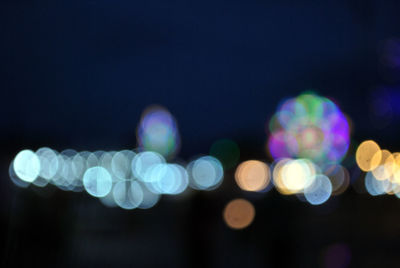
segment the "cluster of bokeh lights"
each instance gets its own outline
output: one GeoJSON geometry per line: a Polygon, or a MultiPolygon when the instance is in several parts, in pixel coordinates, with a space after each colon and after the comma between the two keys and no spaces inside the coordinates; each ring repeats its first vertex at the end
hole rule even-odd
{"type": "Polygon", "coordinates": [[[10,176],[14,183],[22,187],[26,187],[32,184],[43,187],[50,183],[63,190],[70,191],[85,191],[92,196],[99,198],[106,206],[118,206],[125,209],[144,208],[150,208],[157,203],[161,195],[177,195],[183,193],[188,187],[198,190],[210,190],[216,188],[222,181],[224,172],[219,160],[211,156],[203,156],[196,159],[185,166],[177,163],[168,163],[161,154],[151,151],[126,150],[109,152],[102,151],[90,152],[77,152],[73,150],[66,150],[59,153],[49,148],[41,148],[35,152],[28,150],[23,150],[16,155],[9,169],[10,176]]]}
{"type": "Polygon", "coordinates": [[[395,195],[400,199],[400,153],[391,153],[390,151],[383,149],[375,142],[371,140],[368,140],[361,143],[357,149],[356,154],[356,161],[360,169],[366,173],[365,180],[365,187],[369,194],[376,196],[386,194],[391,195],[395,195]]]}
{"type": "Polygon", "coordinates": [[[244,191],[257,192],[265,192],[270,190],[273,183],[278,192],[284,195],[297,195],[301,201],[307,200],[311,205],[319,205],[325,202],[333,195],[338,195],[344,192],[348,187],[350,183],[350,176],[348,170],[343,166],[339,164],[332,164],[323,166],[322,168],[308,159],[300,159],[282,158],[272,164],[271,167],[266,163],[258,160],[250,160],[242,162],[237,168],[235,174],[235,179],[238,186],[244,191]]]}
{"type": "Polygon", "coordinates": [[[321,97],[311,93],[304,93],[297,97],[286,100],[281,104],[269,123],[270,136],[268,140],[268,148],[271,155],[274,159],[287,158],[304,158],[309,159],[318,164],[335,163],[339,163],[345,155],[348,149],[350,141],[350,128],[346,116],[343,114],[335,103],[325,97],[321,97]]]}
{"type": "MultiPolygon", "coordinates": [[[[97,198],[108,207],[120,207],[124,209],[147,209],[156,205],[162,195],[181,195],[190,188],[194,190],[213,190],[220,186],[224,177],[224,169],[236,168],[233,179],[242,191],[265,193],[274,187],[281,195],[294,195],[300,200],[313,205],[322,205],[332,196],[342,194],[350,185],[350,173],[341,162],[347,153],[350,142],[350,128],[347,118],[332,100],[310,93],[304,93],[297,97],[285,100],[280,106],[269,122],[268,152],[273,159],[272,163],[255,159],[239,162],[240,152],[238,145],[233,140],[221,139],[212,144],[209,155],[201,156],[186,164],[172,162],[180,148],[180,137],[176,121],[169,111],[159,106],[152,106],[144,111],[137,129],[138,148],[134,150],[111,151],[79,152],[70,149],[59,152],[47,147],[41,148],[36,151],[24,150],[17,154],[10,165],[9,172],[12,182],[21,187],[27,187],[32,184],[42,188],[50,183],[65,191],[85,191],[90,195],[97,198]]],[[[365,181],[365,188],[373,196],[385,194],[395,195],[400,198],[400,153],[392,153],[387,150],[383,150],[373,141],[369,140],[360,144],[356,152],[356,163],[361,170],[366,172],[365,181]]],[[[243,229],[250,225],[255,218],[255,209],[252,203],[244,199],[232,199],[225,207],[222,214],[224,220],[231,229],[243,229]]]]}

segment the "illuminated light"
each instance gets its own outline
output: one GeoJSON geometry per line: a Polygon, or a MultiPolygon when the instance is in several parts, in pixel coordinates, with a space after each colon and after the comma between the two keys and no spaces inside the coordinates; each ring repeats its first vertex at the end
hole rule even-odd
{"type": "MultiPolygon", "coordinates": [[[[77,181],[81,181],[81,180],[83,177],[84,173],[86,170],[86,161],[84,157],[83,158],[81,154],[76,154],[72,159],[72,172],[77,181]]],[[[76,181],[75,183],[77,183],[76,181]]]]}
{"type": "Polygon", "coordinates": [[[255,215],[255,209],[253,205],[248,201],[244,199],[234,199],[228,203],[224,209],[223,214],[223,218],[225,222],[230,228],[235,229],[243,229],[247,227],[251,224],[254,219],[255,215]]]}
{"type": "Polygon", "coordinates": [[[273,166],[273,173],[272,171],[273,182],[275,186],[275,187],[281,194],[286,195],[290,195],[296,193],[295,191],[292,191],[287,188],[284,184],[282,180],[282,172],[283,168],[286,164],[287,163],[293,159],[288,158],[284,158],[277,161],[273,166]]]}
{"type": "Polygon", "coordinates": [[[371,161],[372,162],[378,162],[378,166],[374,169],[373,168],[372,172],[374,176],[377,180],[384,180],[388,179],[392,176],[395,166],[395,160],[392,154],[387,150],[383,150],[376,152],[371,161]]]}
{"type": "Polygon", "coordinates": [[[157,194],[166,194],[175,195],[183,192],[187,188],[188,184],[188,175],[185,169],[179,165],[175,164],[158,164],[151,167],[148,172],[146,176],[150,176],[155,180],[147,185],[150,191],[157,194]]]}
{"type": "Polygon", "coordinates": [[[195,189],[202,190],[211,190],[219,186],[222,181],[223,177],[223,169],[222,165],[219,160],[211,156],[204,156],[190,163],[187,168],[189,176],[191,179],[190,186],[195,189]]]}
{"type": "Polygon", "coordinates": [[[268,148],[271,155],[275,160],[282,158],[307,158],[318,164],[325,163],[337,163],[341,161],[346,154],[349,147],[350,135],[350,128],[346,117],[334,103],[328,99],[311,93],[306,93],[294,98],[287,100],[280,106],[275,114],[272,118],[270,124],[271,133],[268,139],[268,148]]]}
{"type": "Polygon", "coordinates": [[[65,154],[61,154],[59,160],[62,159],[62,165],[60,165],[60,168],[57,174],[57,179],[56,177],[53,181],[56,183],[56,187],[57,186],[63,190],[72,190],[75,179],[73,174],[72,159],[65,154]]]}
{"type": "Polygon", "coordinates": [[[12,161],[9,167],[9,175],[12,182],[17,186],[23,188],[27,188],[30,184],[30,183],[20,179],[16,174],[14,168],[14,162],[12,161]]]}
{"type": "Polygon", "coordinates": [[[282,130],[283,131],[278,131],[275,133],[271,134],[268,140],[267,147],[269,150],[270,155],[275,159],[288,158],[292,156],[293,154],[297,154],[298,151],[297,142],[294,136],[293,136],[289,133],[287,133],[282,130]],[[290,144],[290,146],[286,145],[290,144]]]}
{"type": "Polygon", "coordinates": [[[60,154],[68,157],[72,157],[76,155],[77,153],[77,151],[73,149],[66,149],[62,151],[61,152],[60,154]]]}
{"type": "Polygon", "coordinates": [[[134,181],[121,181],[119,182],[118,182],[114,185],[113,194],[114,199],[117,205],[122,208],[128,210],[136,208],[142,203],[143,199],[143,192],[142,188],[138,182],[134,181]]]}
{"type": "Polygon", "coordinates": [[[13,167],[16,175],[22,180],[30,183],[32,182],[39,176],[41,168],[40,163],[39,157],[32,151],[30,150],[23,150],[17,154],[13,162],[13,167]]]}
{"type": "Polygon", "coordinates": [[[334,165],[328,165],[324,170],[324,174],[330,179],[332,186],[332,195],[338,195],[342,193],[348,188],[350,181],[350,175],[348,171],[345,167],[342,166],[337,164],[332,164],[334,165]]]}
{"type": "Polygon", "coordinates": [[[175,195],[183,193],[187,188],[189,184],[189,176],[186,169],[180,165],[178,164],[172,164],[173,167],[177,169],[175,170],[179,173],[178,174],[177,178],[179,178],[176,182],[176,187],[173,193],[175,195]]]}
{"type": "Polygon", "coordinates": [[[86,191],[91,195],[97,197],[103,197],[107,195],[111,190],[112,186],[112,180],[111,176],[107,170],[101,167],[96,166],[98,167],[92,167],[87,170],[84,174],[83,180],[83,184],[86,191]]]}
{"type": "Polygon", "coordinates": [[[177,124],[173,116],[166,109],[159,106],[151,106],[145,110],[143,114],[137,130],[137,137],[140,149],[140,150],[153,151],[157,152],[167,158],[171,158],[176,154],[180,147],[180,137],[177,128],[177,124]]]}
{"type": "Polygon", "coordinates": [[[260,161],[254,160],[250,160],[241,163],[237,168],[235,174],[235,179],[237,184],[242,190],[249,191],[260,191],[264,189],[269,185],[270,181],[270,170],[267,164],[260,161]]]}
{"type": "Polygon", "coordinates": [[[63,150],[60,154],[60,157],[63,159],[62,164],[59,169],[57,175],[60,177],[58,178],[56,186],[61,189],[65,191],[79,190],[78,189],[78,184],[81,180],[81,178],[76,177],[75,173],[74,172],[74,166],[73,159],[77,154],[76,150],[70,149],[65,149],[67,150],[63,150]]]}
{"type": "Polygon", "coordinates": [[[306,163],[306,160],[300,159],[295,160],[291,160],[286,163],[282,168],[281,173],[281,181],[285,188],[294,193],[301,192],[305,188],[312,184],[315,177],[314,171],[310,170],[310,166],[306,163]]]}
{"type": "Polygon", "coordinates": [[[82,191],[83,189],[82,181],[82,177],[78,177],[76,172],[78,171],[77,168],[79,166],[75,166],[74,160],[77,154],[73,155],[74,150],[66,150],[59,154],[58,157],[59,167],[55,176],[52,178],[51,183],[55,185],[62,190],[67,191],[82,191]]]}
{"type": "Polygon", "coordinates": [[[100,160],[106,152],[102,150],[98,150],[92,153],[97,157],[99,163],[100,160]]]}
{"type": "Polygon", "coordinates": [[[113,193],[113,188],[106,196],[102,197],[99,198],[99,199],[103,205],[107,206],[105,207],[109,207],[111,208],[116,207],[118,206],[116,202],[115,201],[113,193]]]}
{"type": "Polygon", "coordinates": [[[362,142],[358,147],[356,153],[356,162],[360,169],[366,172],[374,170],[380,164],[382,156],[381,150],[378,144],[371,140],[369,140],[362,142]]]}
{"type": "Polygon", "coordinates": [[[119,152],[115,153],[113,157],[112,156],[111,166],[113,174],[119,179],[124,180],[129,178],[131,173],[131,166],[132,160],[136,154],[131,151],[126,150],[119,152]]]}
{"type": "Polygon", "coordinates": [[[42,178],[44,177],[39,176],[31,183],[34,185],[40,187],[45,187],[49,182],[49,180],[42,178]]]}
{"type": "Polygon", "coordinates": [[[163,156],[158,153],[154,152],[141,152],[137,154],[136,154],[132,161],[131,168],[132,172],[135,177],[141,181],[146,182],[152,182],[156,181],[159,177],[152,177],[148,171],[149,171],[152,166],[165,163],[165,158],[164,160],[163,156]]]}
{"type": "Polygon", "coordinates": [[[400,190],[400,185],[399,185],[395,182],[394,182],[389,179],[386,181],[388,181],[388,185],[387,186],[384,190],[385,190],[386,194],[391,195],[393,195],[399,192],[400,190]]]}
{"type": "Polygon", "coordinates": [[[387,189],[389,185],[390,182],[387,180],[377,180],[372,173],[373,172],[367,172],[365,178],[365,187],[367,191],[370,195],[375,196],[382,195],[386,193],[385,189],[387,189]]]}
{"type": "Polygon", "coordinates": [[[240,151],[238,146],[234,141],[227,139],[222,139],[213,143],[210,149],[210,155],[218,159],[222,164],[225,169],[229,169],[233,167],[238,163],[240,155],[240,151]]]}
{"type": "Polygon", "coordinates": [[[394,167],[392,179],[397,183],[400,183],[400,153],[395,153],[393,154],[394,162],[394,167]]]}
{"type": "Polygon", "coordinates": [[[100,159],[100,166],[104,168],[111,174],[113,173],[112,168],[112,162],[113,156],[117,153],[113,151],[112,152],[108,152],[104,153],[100,159]]]}
{"type": "Polygon", "coordinates": [[[99,165],[99,160],[97,156],[93,153],[89,152],[84,152],[82,153],[83,155],[81,156],[85,157],[86,161],[86,164],[87,168],[95,167],[99,165]]]}
{"type": "Polygon", "coordinates": [[[150,191],[147,187],[142,186],[143,195],[143,199],[138,208],[143,209],[148,209],[153,207],[157,204],[160,199],[160,194],[154,193],[150,191]]]}
{"type": "Polygon", "coordinates": [[[40,167],[41,167],[40,171],[39,176],[47,180],[51,180],[56,174],[59,167],[59,163],[57,155],[54,150],[53,150],[49,148],[40,148],[40,149],[36,151],[36,156],[37,155],[40,161],[40,167]]]}
{"type": "Polygon", "coordinates": [[[304,189],[304,195],[306,199],[310,204],[314,205],[318,205],[322,204],[328,200],[332,193],[332,185],[328,177],[324,175],[320,174],[316,175],[315,179],[311,185],[304,189]]]}
{"type": "Polygon", "coordinates": [[[177,186],[177,181],[180,179],[176,176],[179,176],[178,170],[175,168],[170,164],[159,164],[152,166],[148,172],[148,175],[152,177],[154,181],[154,183],[152,183],[153,188],[152,189],[156,192],[154,193],[167,194],[173,194],[177,186]]]}

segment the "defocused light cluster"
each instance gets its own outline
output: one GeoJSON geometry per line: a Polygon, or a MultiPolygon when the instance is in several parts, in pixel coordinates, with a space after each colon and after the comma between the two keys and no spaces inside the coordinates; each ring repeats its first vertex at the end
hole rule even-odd
{"type": "MultiPolygon", "coordinates": [[[[299,200],[315,205],[323,204],[333,195],[339,195],[347,189],[350,183],[350,175],[346,167],[340,164],[348,150],[350,142],[350,128],[347,118],[331,100],[309,93],[304,93],[297,97],[284,101],[269,122],[270,135],[266,146],[274,161],[270,164],[259,160],[247,160],[239,163],[240,155],[239,147],[234,141],[227,139],[218,140],[212,144],[209,155],[199,157],[187,164],[171,162],[180,149],[180,137],[176,121],[167,110],[159,106],[152,106],[145,110],[137,129],[138,148],[134,150],[113,151],[79,152],[69,149],[59,153],[49,148],[41,148],[35,152],[30,150],[23,150],[16,155],[9,168],[10,177],[15,184],[21,187],[26,187],[32,184],[41,187],[52,184],[63,190],[70,191],[85,191],[90,195],[99,199],[106,206],[128,209],[140,208],[145,209],[153,207],[159,200],[162,195],[180,195],[189,188],[196,190],[213,190],[220,186],[224,177],[224,170],[236,167],[234,178],[239,188],[247,192],[266,192],[275,187],[280,194],[297,196],[299,200]]],[[[394,194],[400,198],[400,153],[392,153],[382,149],[373,141],[362,142],[356,152],[356,162],[360,169],[366,172],[365,187],[371,195],[394,194]]],[[[234,229],[242,229],[250,225],[255,215],[255,207],[246,199],[235,199],[228,203],[223,212],[223,218],[227,225],[234,229]]]]}
{"type": "Polygon", "coordinates": [[[115,152],[98,151],[94,152],[77,152],[73,150],[66,150],[60,153],[48,148],[41,148],[35,152],[28,150],[23,150],[16,155],[9,169],[10,176],[14,183],[22,187],[26,187],[31,184],[42,187],[50,183],[65,191],[85,191],[91,195],[98,198],[107,206],[118,206],[125,209],[144,208],[150,208],[157,203],[161,195],[177,195],[182,193],[189,187],[198,190],[213,190],[221,184],[224,174],[222,164],[215,158],[211,156],[203,156],[189,163],[186,167],[175,163],[167,163],[166,159],[159,153],[151,151],[140,152],[131,150],[126,150],[115,152]]]}
{"type": "Polygon", "coordinates": [[[356,160],[357,164],[362,171],[367,172],[365,178],[365,187],[369,194],[375,196],[384,194],[395,195],[400,198],[400,153],[391,153],[390,151],[383,149],[375,142],[371,140],[368,140],[361,143],[357,149],[356,154],[356,160]]]}
{"type": "Polygon", "coordinates": [[[251,160],[240,163],[235,172],[235,179],[237,184],[242,190],[256,192],[264,192],[271,189],[271,182],[282,195],[296,195],[300,200],[308,202],[313,205],[319,205],[324,203],[333,195],[341,194],[349,187],[350,177],[348,170],[340,164],[348,150],[350,142],[350,128],[346,117],[331,100],[311,93],[304,93],[297,97],[286,100],[282,103],[268,124],[270,135],[267,143],[267,147],[274,161],[270,166],[266,163],[256,160],[251,160]]]}
{"type": "Polygon", "coordinates": [[[151,106],[144,111],[137,130],[137,138],[140,150],[154,151],[159,153],[168,159],[173,157],[178,151],[180,147],[180,138],[176,121],[169,111],[159,106],[151,106]]]}
{"type": "Polygon", "coordinates": [[[242,190],[256,192],[264,192],[269,190],[272,182],[276,189],[283,195],[297,195],[300,200],[305,200],[314,205],[319,205],[327,201],[331,195],[338,195],[344,192],[348,188],[350,181],[350,176],[348,170],[343,166],[339,164],[331,164],[320,166],[308,159],[299,159],[283,158],[276,161],[269,168],[268,164],[257,160],[249,160],[241,163],[237,168],[235,174],[235,179],[237,184],[242,190]]]}
{"type": "Polygon", "coordinates": [[[332,164],[339,163],[343,158],[348,150],[350,138],[350,130],[348,122],[345,116],[335,104],[329,99],[309,93],[305,93],[297,97],[289,99],[282,103],[270,121],[269,126],[270,135],[268,141],[268,148],[271,155],[275,160],[283,158],[304,158],[309,159],[318,164],[332,164]]]}

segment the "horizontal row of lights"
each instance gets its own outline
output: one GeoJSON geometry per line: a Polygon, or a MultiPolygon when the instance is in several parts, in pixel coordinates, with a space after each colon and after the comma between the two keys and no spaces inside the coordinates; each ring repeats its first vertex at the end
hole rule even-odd
{"type": "Polygon", "coordinates": [[[235,179],[238,186],[244,191],[263,192],[268,191],[271,187],[271,182],[280,193],[286,195],[297,195],[302,201],[304,199],[313,205],[318,205],[327,201],[331,195],[338,195],[345,191],[349,185],[350,179],[349,173],[346,168],[338,164],[327,165],[322,168],[317,165],[310,160],[306,159],[295,159],[285,158],[277,161],[272,165],[272,171],[269,165],[261,161],[255,160],[249,160],[241,163],[237,168],[235,174],[235,179]]]}
{"type": "Polygon", "coordinates": [[[126,209],[141,208],[149,208],[155,205],[159,199],[160,195],[177,195],[183,193],[188,187],[198,190],[211,190],[217,187],[222,181],[224,173],[222,166],[218,159],[211,156],[202,156],[185,166],[175,163],[167,163],[165,159],[161,154],[150,151],[137,152],[130,150],[111,152],[100,151],[94,152],[77,152],[73,150],[66,150],[60,153],[48,148],[41,148],[35,152],[28,150],[24,150],[18,153],[11,164],[9,172],[11,178],[17,186],[26,187],[30,184],[43,187],[50,183],[55,185],[63,190],[76,191],[84,190],[92,196],[99,198],[107,206],[119,206],[126,209]]]}

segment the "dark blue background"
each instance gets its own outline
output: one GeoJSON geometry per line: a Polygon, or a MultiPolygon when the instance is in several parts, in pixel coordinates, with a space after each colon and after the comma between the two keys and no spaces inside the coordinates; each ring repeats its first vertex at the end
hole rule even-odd
{"type": "Polygon", "coordinates": [[[211,142],[217,138],[250,139],[261,148],[265,139],[264,126],[282,98],[294,96],[307,89],[314,89],[318,93],[334,98],[356,123],[356,135],[369,137],[383,133],[372,132],[367,112],[367,96],[371,89],[385,82],[380,72],[379,51],[380,44],[387,39],[398,36],[400,3],[396,1],[306,1],[265,1],[260,0],[238,1],[28,1],[1,1],[0,16],[0,87],[4,93],[0,101],[2,132],[21,135],[21,147],[29,147],[35,138],[44,145],[43,137],[59,150],[69,147],[80,149],[118,148],[135,145],[135,129],[143,109],[149,104],[156,103],[166,106],[177,118],[182,135],[184,155],[207,152],[211,142]]]}

